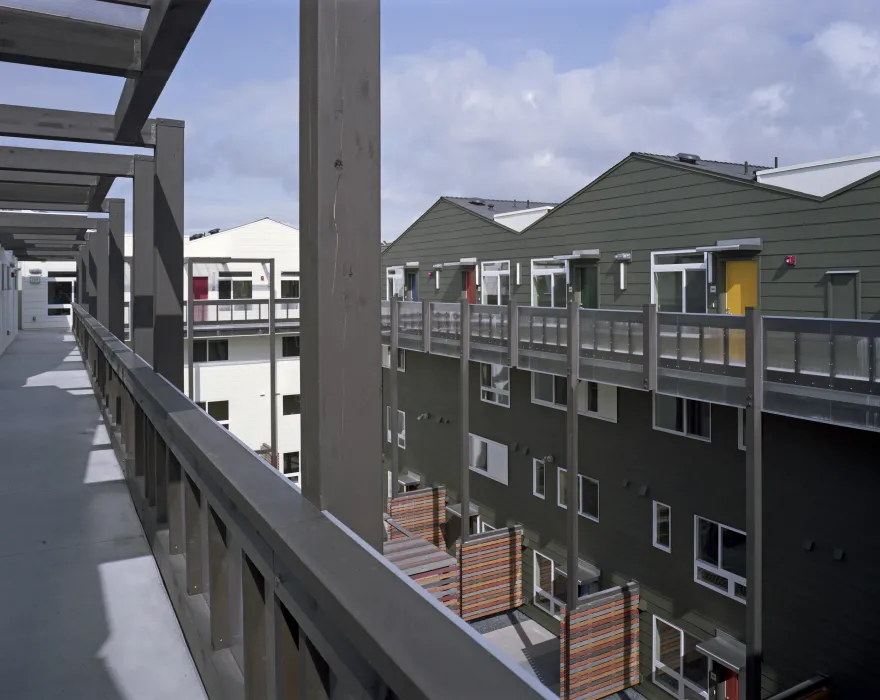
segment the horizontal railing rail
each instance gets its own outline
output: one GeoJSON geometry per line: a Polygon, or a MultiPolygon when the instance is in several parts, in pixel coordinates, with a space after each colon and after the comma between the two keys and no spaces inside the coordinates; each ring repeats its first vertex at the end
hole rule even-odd
{"type": "Polygon", "coordinates": [[[210,698],[357,697],[387,700],[394,698],[553,698],[540,684],[483,642],[479,635],[325,511],[318,510],[282,476],[182,394],[79,306],[74,307],[74,331],[112,431],[114,447],[120,456],[133,497],[176,612],[210,698]]]}
{"type": "Polygon", "coordinates": [[[521,368],[528,370],[565,376],[567,372],[566,353],[568,338],[568,329],[567,308],[529,307],[518,307],[518,327],[519,359],[521,368]]]}
{"type": "Polygon", "coordinates": [[[470,358],[474,361],[492,364],[510,365],[509,348],[510,331],[509,320],[510,312],[508,306],[488,305],[472,305],[470,311],[470,358]]]}
{"type": "MultiPolygon", "coordinates": [[[[240,300],[193,300],[193,324],[195,328],[202,324],[256,324],[269,323],[269,299],[242,299],[240,300]]],[[[275,300],[275,322],[280,325],[289,321],[299,322],[300,316],[300,300],[275,300]]],[[[187,307],[184,305],[184,320],[187,320],[187,307]]]]}
{"type": "Polygon", "coordinates": [[[580,309],[579,314],[580,355],[578,375],[581,380],[594,381],[637,389],[644,389],[646,354],[644,350],[644,312],[592,309],[580,309]]]}

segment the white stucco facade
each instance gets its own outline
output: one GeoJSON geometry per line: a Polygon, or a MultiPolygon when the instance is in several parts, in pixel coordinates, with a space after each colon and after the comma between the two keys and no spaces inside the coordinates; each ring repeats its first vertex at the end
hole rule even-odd
{"type": "Polygon", "coordinates": [[[23,261],[19,263],[18,288],[21,294],[21,328],[26,330],[43,329],[66,329],[71,327],[72,313],[70,302],[76,295],[76,261],[49,261],[45,262],[23,261]]]}
{"type": "Polygon", "coordinates": [[[0,354],[2,354],[15,338],[18,332],[18,275],[16,262],[11,253],[0,248],[0,354]]]}
{"type": "Polygon", "coordinates": [[[855,182],[880,171],[880,153],[872,153],[862,155],[814,162],[757,171],[758,182],[817,196],[825,196],[855,182]]]}

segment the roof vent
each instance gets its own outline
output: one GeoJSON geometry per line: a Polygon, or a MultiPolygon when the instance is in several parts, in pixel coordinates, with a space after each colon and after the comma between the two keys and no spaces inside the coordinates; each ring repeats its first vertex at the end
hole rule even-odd
{"type": "Polygon", "coordinates": [[[213,235],[218,233],[220,232],[220,228],[215,228],[208,231],[209,236],[210,235],[213,235]]]}
{"type": "Polygon", "coordinates": [[[494,204],[492,203],[491,202],[488,206],[489,210],[494,210],[494,204]]]}
{"type": "Polygon", "coordinates": [[[698,155],[691,154],[687,153],[677,153],[676,158],[681,162],[692,164],[697,164],[700,159],[698,155]]]}
{"type": "Polygon", "coordinates": [[[477,206],[485,206],[485,202],[481,199],[473,199],[469,201],[469,204],[477,206]]]}

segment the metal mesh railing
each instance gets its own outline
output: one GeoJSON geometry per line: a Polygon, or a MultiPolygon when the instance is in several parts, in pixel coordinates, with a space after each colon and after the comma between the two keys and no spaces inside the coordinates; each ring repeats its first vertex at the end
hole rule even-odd
{"type": "Polygon", "coordinates": [[[472,305],[470,312],[470,357],[473,361],[506,365],[510,365],[509,346],[509,310],[507,306],[487,305],[472,305]]]}
{"type": "Polygon", "coordinates": [[[459,304],[455,303],[433,302],[430,306],[431,311],[430,340],[432,353],[446,356],[461,357],[461,309],[459,304]]]}
{"type": "Polygon", "coordinates": [[[415,301],[400,301],[398,316],[398,341],[399,347],[409,350],[422,351],[424,339],[423,334],[423,306],[421,302],[415,301]]]}
{"type": "Polygon", "coordinates": [[[579,314],[580,336],[580,358],[578,371],[579,379],[638,389],[645,389],[644,317],[643,312],[591,309],[580,309],[579,314]]]}
{"type": "Polygon", "coordinates": [[[567,308],[520,307],[518,315],[519,350],[519,366],[523,369],[566,377],[567,372],[566,359],[568,332],[567,308]]]}

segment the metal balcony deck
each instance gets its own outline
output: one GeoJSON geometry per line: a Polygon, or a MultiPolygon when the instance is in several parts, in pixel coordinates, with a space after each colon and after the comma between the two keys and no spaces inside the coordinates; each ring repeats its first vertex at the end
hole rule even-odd
{"type": "Polygon", "coordinates": [[[21,700],[63,698],[130,700],[161,698],[205,699],[205,693],[135,510],[72,333],[25,330],[0,358],[0,598],[0,689],[0,696],[21,700]]]}

